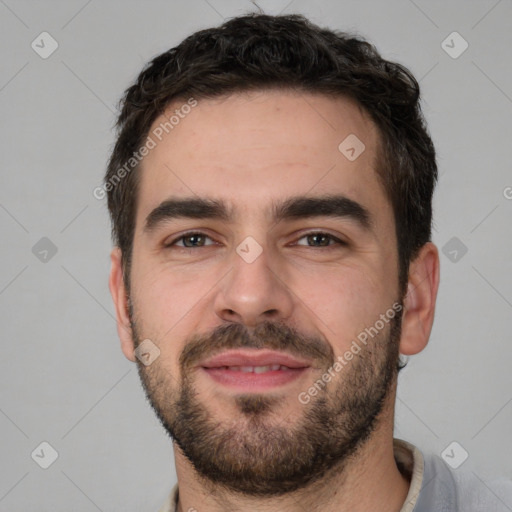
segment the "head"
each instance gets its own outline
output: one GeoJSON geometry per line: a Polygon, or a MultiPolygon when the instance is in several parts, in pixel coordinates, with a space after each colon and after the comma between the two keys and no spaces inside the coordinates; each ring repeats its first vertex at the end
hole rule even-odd
{"type": "Polygon", "coordinates": [[[114,243],[110,288],[116,304],[119,333],[125,355],[136,362],[150,403],[182,453],[202,476],[244,493],[277,494],[303,486],[343,463],[379,429],[389,432],[400,354],[416,354],[426,345],[431,329],[438,283],[438,254],[431,241],[432,197],[437,174],[434,149],[420,110],[418,83],[403,66],[384,60],[373,46],[357,37],[316,27],[300,16],[249,15],[191,35],[178,46],[152,60],[124,95],[117,124],[119,132],[105,178],[114,243]],[[271,349],[295,357],[295,377],[269,389],[232,387],[205,366],[214,355],[241,349],[260,354],[271,349]],[[147,338],[160,355],[149,366],[137,360],[134,350],[147,338]]]}

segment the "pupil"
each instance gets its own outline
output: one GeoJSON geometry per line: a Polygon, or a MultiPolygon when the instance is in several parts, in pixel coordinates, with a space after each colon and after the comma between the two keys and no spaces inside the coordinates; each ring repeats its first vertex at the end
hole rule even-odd
{"type": "Polygon", "coordinates": [[[196,246],[198,242],[203,237],[200,235],[189,235],[189,236],[185,238],[185,245],[191,247],[196,246]],[[187,245],[187,241],[189,241],[192,243],[188,244],[187,245]]]}
{"type": "Polygon", "coordinates": [[[310,235],[309,238],[310,243],[314,245],[319,245],[324,246],[328,245],[328,237],[324,235],[314,234],[316,235],[310,235]]]}

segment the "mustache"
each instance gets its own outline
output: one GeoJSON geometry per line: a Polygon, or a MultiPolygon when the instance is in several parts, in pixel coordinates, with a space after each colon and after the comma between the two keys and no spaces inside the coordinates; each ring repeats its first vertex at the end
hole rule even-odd
{"type": "Polygon", "coordinates": [[[207,358],[229,349],[248,348],[277,350],[288,353],[297,357],[305,357],[317,362],[320,367],[333,366],[335,359],[334,352],[330,344],[322,336],[310,336],[301,334],[294,328],[278,322],[264,321],[251,330],[241,323],[235,323],[217,326],[210,334],[195,335],[189,338],[180,356],[179,362],[182,369],[186,370],[195,366],[200,362],[207,358]]]}

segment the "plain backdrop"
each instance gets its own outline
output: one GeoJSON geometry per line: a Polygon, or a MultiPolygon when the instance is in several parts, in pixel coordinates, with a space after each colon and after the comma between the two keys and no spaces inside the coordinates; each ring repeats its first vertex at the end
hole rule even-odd
{"type": "MultiPolygon", "coordinates": [[[[134,364],[126,360],[120,350],[108,286],[110,229],[105,200],[97,200],[92,192],[101,182],[114,137],[113,129],[118,99],[149,59],[177,44],[193,31],[222,23],[223,19],[255,10],[253,3],[241,0],[135,1],[90,0],[46,1],[0,0],[0,80],[1,152],[0,221],[1,237],[0,300],[1,328],[0,381],[0,511],[155,511],[176,481],[171,443],[145,400],[134,364]],[[59,457],[45,470],[39,464],[52,459],[53,449],[59,457]]],[[[435,230],[432,236],[441,253],[441,281],[434,327],[427,350],[412,358],[400,377],[396,416],[396,435],[438,455],[454,440],[470,455],[458,470],[472,471],[484,482],[501,477],[511,478],[512,359],[512,176],[511,163],[512,129],[511,0],[355,1],[262,0],[257,3],[268,13],[302,13],[320,25],[354,32],[373,41],[385,57],[406,64],[421,82],[424,111],[437,149],[440,177],[434,201],[435,230]]]]}

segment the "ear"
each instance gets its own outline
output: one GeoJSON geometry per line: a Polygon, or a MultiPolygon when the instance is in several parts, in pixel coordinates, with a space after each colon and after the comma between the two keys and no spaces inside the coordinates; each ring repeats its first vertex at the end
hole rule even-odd
{"type": "Polygon", "coordinates": [[[121,343],[121,347],[124,354],[129,360],[135,362],[134,345],[130,320],[129,316],[128,301],[122,269],[122,253],[118,246],[111,251],[111,268],[109,280],[109,288],[115,305],[117,325],[117,330],[121,343]]]}
{"type": "Polygon", "coordinates": [[[438,250],[434,243],[428,242],[421,249],[417,257],[411,263],[409,269],[409,277],[407,294],[404,298],[404,310],[402,320],[402,328],[400,346],[400,353],[406,355],[413,355],[424,349],[428,342],[433,324],[435,307],[439,283],[439,272],[440,266],[438,250]]]}

